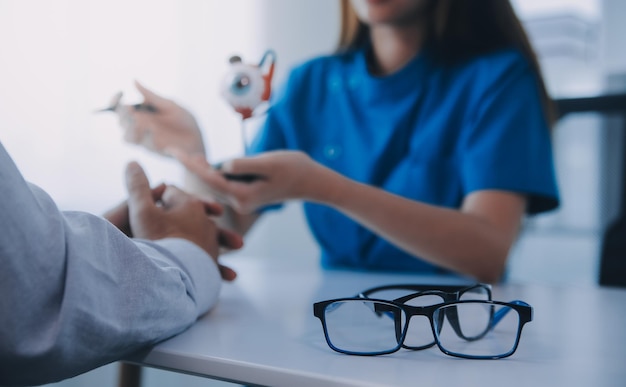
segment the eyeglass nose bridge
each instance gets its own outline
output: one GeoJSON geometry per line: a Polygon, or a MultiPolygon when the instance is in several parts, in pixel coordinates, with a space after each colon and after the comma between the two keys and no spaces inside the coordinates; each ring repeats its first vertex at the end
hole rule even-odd
{"type": "MultiPolygon", "coordinates": [[[[439,290],[422,290],[396,299],[393,301],[407,306],[408,310],[405,330],[407,339],[410,335],[411,329],[411,323],[413,317],[420,316],[426,318],[429,326],[426,330],[426,332],[421,332],[418,334],[425,333],[429,335],[432,334],[431,330],[433,326],[432,321],[430,323],[429,312],[425,312],[425,308],[448,301],[452,301],[458,298],[456,295],[452,293],[439,290]],[[440,301],[433,302],[426,305],[413,305],[409,304],[409,301],[430,296],[435,296],[440,298],[440,301]]],[[[426,344],[414,345],[406,344],[406,339],[402,342],[401,347],[412,351],[417,351],[425,349],[432,348],[437,342],[433,334],[432,340],[426,344]]],[[[443,324],[437,324],[437,326],[441,326],[443,324]]]]}
{"type": "MultiPolygon", "coordinates": [[[[407,310],[401,309],[399,307],[381,303],[374,303],[373,312],[380,316],[386,316],[393,319],[394,321],[395,336],[397,344],[402,348],[410,350],[421,350],[430,348],[437,344],[434,335],[432,341],[427,344],[419,346],[413,346],[405,344],[406,338],[409,332],[411,319],[415,316],[423,316],[428,318],[428,312],[424,312],[425,307],[406,305],[407,310]],[[402,320],[403,313],[406,321],[403,325],[402,320]]],[[[432,332],[428,331],[429,335],[432,332]]]]}
{"type": "MultiPolygon", "coordinates": [[[[437,344],[434,332],[435,327],[430,319],[432,315],[430,311],[434,306],[417,306],[409,305],[405,304],[406,321],[403,328],[404,334],[404,338],[400,344],[402,348],[415,351],[418,350],[422,350],[430,348],[437,344]],[[415,317],[423,317],[428,320],[432,330],[427,332],[429,334],[433,334],[432,341],[427,344],[416,346],[405,344],[407,336],[409,335],[411,324],[411,320],[415,317]]],[[[442,323],[437,325],[441,327],[442,323]]],[[[401,327],[401,321],[400,324],[401,327]]]]}
{"type": "MultiPolygon", "coordinates": [[[[430,326],[428,333],[433,335],[432,340],[427,344],[417,346],[405,344],[406,340],[401,344],[401,347],[408,350],[422,350],[430,348],[437,344],[437,334],[441,332],[445,316],[442,314],[438,314],[436,323],[432,320],[434,311],[438,302],[431,305],[421,306],[406,304],[410,301],[417,298],[427,296],[437,296],[441,298],[441,302],[452,301],[457,299],[450,293],[444,293],[436,290],[428,291],[419,292],[399,298],[394,301],[399,301],[407,307],[407,318],[405,330],[408,337],[410,330],[410,324],[413,317],[420,316],[427,319],[430,326]]],[[[459,323],[458,315],[452,317],[451,323],[455,331],[460,333],[461,329],[459,323]]]]}
{"type": "MultiPolygon", "coordinates": [[[[456,334],[461,338],[468,341],[473,341],[484,337],[495,323],[488,325],[480,334],[472,336],[466,336],[461,327],[457,309],[456,307],[446,308],[445,314],[437,314],[436,321],[432,320],[435,311],[430,311],[426,314],[422,314],[423,311],[417,311],[413,310],[412,313],[416,313],[407,318],[407,325],[409,324],[412,317],[419,314],[428,317],[434,337],[432,342],[427,345],[414,346],[402,344],[403,348],[411,350],[418,350],[430,348],[436,344],[436,337],[441,331],[445,319],[447,319],[456,334]]],[[[426,296],[436,296],[441,297],[442,302],[448,302],[459,301],[462,295],[478,291],[484,292],[488,301],[492,299],[491,286],[484,284],[477,284],[461,289],[455,292],[447,292],[439,290],[426,290],[420,291],[395,299],[394,301],[413,307],[419,306],[407,304],[411,300],[426,296]]],[[[493,321],[494,315],[493,307],[492,307],[490,320],[493,321]]],[[[407,327],[407,335],[409,331],[408,325],[407,327]]]]}

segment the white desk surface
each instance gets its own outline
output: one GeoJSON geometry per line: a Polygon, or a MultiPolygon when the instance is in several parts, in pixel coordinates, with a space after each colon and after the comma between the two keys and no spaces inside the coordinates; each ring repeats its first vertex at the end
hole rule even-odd
{"type": "Polygon", "coordinates": [[[233,283],[224,285],[219,304],[187,331],[128,360],[137,364],[251,385],[274,386],[499,386],[626,386],[626,290],[620,289],[583,286],[579,287],[509,284],[494,287],[493,299],[507,301],[520,298],[534,307],[534,319],[524,327],[518,351],[509,358],[497,360],[468,360],[446,356],[436,347],[421,351],[402,350],[390,355],[370,357],[351,356],[335,353],[325,343],[321,323],[312,314],[312,302],[353,295],[371,286],[404,283],[441,283],[442,279],[420,276],[321,270],[316,262],[279,264],[275,261],[240,257],[225,261],[239,272],[239,278],[233,283]]]}

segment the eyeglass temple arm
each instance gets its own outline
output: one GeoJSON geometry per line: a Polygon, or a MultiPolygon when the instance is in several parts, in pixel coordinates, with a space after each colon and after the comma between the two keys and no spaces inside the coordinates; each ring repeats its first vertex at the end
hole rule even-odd
{"type": "MultiPolygon", "coordinates": [[[[385,314],[389,315],[390,311],[389,310],[385,311],[376,310],[379,309],[370,302],[364,302],[365,305],[374,313],[379,317],[385,314]]],[[[369,299],[369,297],[364,292],[356,295],[356,297],[365,299],[369,299]]],[[[390,316],[388,317],[392,318],[394,317],[390,316]]]]}
{"type": "Polygon", "coordinates": [[[394,320],[394,323],[396,338],[399,345],[402,341],[402,328],[401,313],[398,313],[399,308],[390,306],[390,305],[379,303],[374,303],[370,308],[376,315],[380,317],[384,315],[394,320]]]}
{"type": "MultiPolygon", "coordinates": [[[[511,310],[512,308],[508,307],[504,307],[497,311],[493,316],[490,324],[489,329],[493,329],[511,310]]],[[[525,302],[520,300],[515,300],[508,302],[511,304],[524,306],[528,306],[530,305],[525,302]]]]}
{"type": "MultiPolygon", "coordinates": [[[[484,289],[487,293],[489,301],[491,298],[491,285],[478,283],[476,284],[467,286],[455,285],[416,285],[410,284],[392,285],[388,285],[371,288],[357,294],[356,297],[368,299],[370,294],[380,291],[400,289],[416,291],[418,294],[412,294],[393,300],[396,302],[404,303],[408,300],[412,299],[424,293],[432,291],[437,291],[449,293],[465,291],[464,293],[474,292],[477,289],[484,289]]],[[[374,312],[379,316],[382,314],[379,312],[374,312]]]]}
{"type": "Polygon", "coordinates": [[[483,287],[491,290],[491,285],[478,283],[477,284],[455,285],[445,285],[437,284],[439,285],[427,284],[409,284],[387,285],[380,286],[367,289],[358,294],[357,296],[369,298],[369,295],[380,291],[391,290],[409,290],[417,292],[430,291],[440,291],[450,293],[458,292],[463,290],[467,290],[479,287],[483,287]]]}
{"type": "MultiPolygon", "coordinates": [[[[492,305],[491,317],[488,325],[482,334],[469,338],[464,335],[460,327],[458,314],[456,308],[451,308],[447,310],[445,315],[458,337],[462,338],[469,341],[474,341],[483,337],[490,331],[494,329],[511,310],[511,307],[503,307],[494,313],[493,310],[494,306],[492,305]]],[[[508,302],[511,304],[525,306],[529,306],[526,302],[519,300],[515,300],[508,302]]]]}

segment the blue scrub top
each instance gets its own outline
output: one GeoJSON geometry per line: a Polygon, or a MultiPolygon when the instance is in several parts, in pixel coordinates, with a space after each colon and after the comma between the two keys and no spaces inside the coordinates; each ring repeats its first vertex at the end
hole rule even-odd
{"type": "MultiPolygon", "coordinates": [[[[541,104],[536,77],[525,58],[516,50],[502,50],[451,66],[440,66],[425,50],[399,71],[384,77],[373,76],[368,71],[365,50],[316,58],[294,69],[283,88],[275,98],[265,124],[250,147],[253,153],[281,149],[302,150],[318,162],[350,178],[420,202],[455,209],[459,208],[465,196],[474,191],[489,189],[515,192],[528,196],[528,214],[551,210],[559,205],[549,127],[541,104]]],[[[323,266],[375,270],[413,271],[427,273],[442,273],[441,269],[406,253],[334,209],[319,204],[305,203],[304,208],[307,221],[321,248],[323,266]]]]}

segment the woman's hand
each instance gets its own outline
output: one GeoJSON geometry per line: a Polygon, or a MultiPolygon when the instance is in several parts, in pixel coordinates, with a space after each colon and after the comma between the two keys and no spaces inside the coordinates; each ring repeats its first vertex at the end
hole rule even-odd
{"type": "Polygon", "coordinates": [[[164,155],[164,149],[168,147],[175,147],[191,154],[197,153],[206,154],[200,129],[195,119],[191,113],[171,100],[162,97],[135,81],[135,85],[145,100],[139,105],[121,105],[115,110],[119,117],[119,122],[124,130],[124,137],[125,141],[143,146],[149,150],[164,155]]]}
{"type": "Polygon", "coordinates": [[[223,164],[220,170],[213,169],[202,156],[191,156],[182,151],[176,150],[170,150],[173,155],[192,173],[202,180],[208,187],[216,199],[228,205],[240,213],[251,213],[262,206],[281,202],[293,199],[299,199],[313,201],[322,201],[332,190],[327,177],[335,173],[314,161],[305,153],[297,151],[277,151],[264,153],[257,156],[232,160],[223,164]],[[251,176],[255,178],[248,181],[240,181],[239,176],[251,176]]]}

